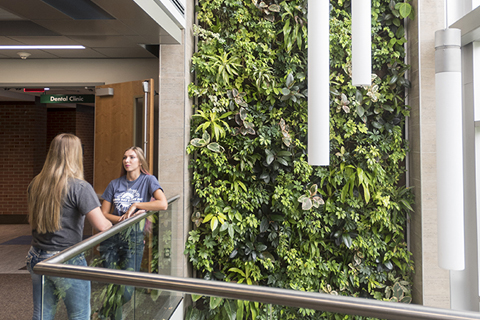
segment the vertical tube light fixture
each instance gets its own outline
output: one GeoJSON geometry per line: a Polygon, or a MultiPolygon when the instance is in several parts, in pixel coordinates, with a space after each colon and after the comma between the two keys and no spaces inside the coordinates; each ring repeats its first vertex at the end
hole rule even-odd
{"type": "Polygon", "coordinates": [[[436,148],[437,170],[437,199],[438,263],[441,268],[448,270],[465,270],[464,210],[463,134],[462,113],[461,43],[461,29],[443,29],[435,32],[435,81],[436,103],[436,148]]]}
{"type": "Polygon", "coordinates": [[[355,86],[370,86],[371,84],[372,63],[371,52],[371,0],[352,0],[351,6],[352,16],[352,84],[355,86]]]}
{"type": "Polygon", "coordinates": [[[330,161],[330,140],[329,135],[330,131],[329,120],[330,99],[329,76],[330,71],[329,66],[329,8],[330,4],[329,0],[309,0],[308,5],[308,110],[308,163],[314,166],[329,165],[330,161]]]}
{"type": "Polygon", "coordinates": [[[148,120],[149,116],[148,112],[149,106],[149,92],[150,90],[149,85],[149,81],[144,81],[142,82],[144,94],[144,111],[143,138],[143,149],[145,158],[148,159],[147,155],[149,153],[148,149],[148,143],[151,143],[151,141],[148,141],[148,120]]]}

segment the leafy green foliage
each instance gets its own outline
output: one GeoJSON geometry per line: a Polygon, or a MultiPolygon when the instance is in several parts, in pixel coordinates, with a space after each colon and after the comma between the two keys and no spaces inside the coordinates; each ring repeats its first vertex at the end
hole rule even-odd
{"type": "MultiPolygon", "coordinates": [[[[350,0],[331,1],[330,24],[330,83],[331,87],[330,138],[331,165],[327,167],[310,167],[307,162],[307,0],[200,0],[197,10],[198,23],[194,29],[199,39],[197,51],[192,59],[192,70],[196,75],[196,82],[189,85],[189,93],[196,101],[196,113],[192,120],[192,140],[187,150],[192,156],[194,226],[187,241],[185,251],[200,276],[208,279],[393,301],[410,302],[413,264],[405,242],[405,226],[414,201],[411,191],[403,186],[405,171],[403,164],[408,147],[403,135],[403,126],[410,109],[405,104],[405,90],[411,86],[404,73],[410,68],[404,62],[405,33],[402,19],[414,15],[409,1],[372,0],[372,86],[355,88],[351,83],[351,31],[350,0]],[[211,136],[219,148],[207,148],[211,136]]],[[[300,313],[303,319],[339,319],[345,317],[308,310],[299,310],[278,306],[268,306],[246,301],[235,302],[203,297],[189,313],[186,319],[264,319],[267,314],[278,319],[296,319],[300,313]]]]}

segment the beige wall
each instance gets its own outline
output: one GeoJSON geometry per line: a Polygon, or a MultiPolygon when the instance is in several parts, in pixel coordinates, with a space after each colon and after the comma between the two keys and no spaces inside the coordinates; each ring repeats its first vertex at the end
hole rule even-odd
{"type": "Polygon", "coordinates": [[[408,21],[408,43],[407,62],[411,65],[410,78],[412,85],[408,97],[408,103],[411,107],[408,130],[410,140],[409,171],[410,185],[414,187],[415,197],[415,212],[412,214],[410,240],[415,265],[414,286],[413,291],[414,303],[435,307],[444,308],[450,308],[450,288],[449,272],[438,267],[437,258],[438,249],[437,244],[436,158],[435,79],[435,31],[445,28],[444,21],[444,1],[434,0],[415,0],[411,2],[415,8],[416,16],[414,21],[408,21]]]}
{"type": "Polygon", "coordinates": [[[0,63],[0,86],[9,86],[12,84],[45,84],[52,85],[57,84],[61,85],[70,84],[105,84],[137,80],[141,80],[149,78],[158,79],[158,60],[154,58],[152,59],[33,59],[21,60],[3,59],[0,63]]]}
{"type": "Polygon", "coordinates": [[[189,276],[188,260],[183,253],[190,226],[190,174],[188,168],[189,158],[185,151],[190,139],[190,120],[192,112],[192,103],[188,96],[187,88],[192,79],[190,71],[190,59],[193,54],[194,42],[192,31],[193,15],[193,5],[190,1],[186,6],[187,27],[184,31],[182,45],[160,45],[159,100],[159,178],[168,198],[177,195],[181,195],[172,218],[173,229],[172,236],[172,276],[189,276]]]}

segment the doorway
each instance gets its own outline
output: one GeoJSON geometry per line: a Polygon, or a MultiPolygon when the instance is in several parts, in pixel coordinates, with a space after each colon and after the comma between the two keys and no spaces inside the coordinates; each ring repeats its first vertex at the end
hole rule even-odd
{"type": "Polygon", "coordinates": [[[96,193],[101,195],[111,180],[118,178],[121,172],[122,158],[126,149],[132,146],[141,147],[144,151],[148,164],[152,167],[154,145],[153,122],[154,98],[153,79],[148,79],[105,85],[96,87],[96,91],[102,93],[96,97],[95,110],[95,134],[94,181],[93,185],[96,193]]]}
{"type": "MultiPolygon", "coordinates": [[[[69,132],[77,135],[81,139],[84,152],[84,160],[85,178],[89,183],[94,184],[94,147],[95,121],[95,103],[40,103],[40,96],[49,94],[56,95],[60,94],[75,95],[95,95],[95,84],[77,84],[70,86],[66,84],[61,86],[51,87],[43,92],[24,92],[24,88],[0,88],[0,141],[5,150],[5,159],[2,164],[5,174],[1,177],[3,187],[0,196],[2,207],[0,211],[0,223],[17,224],[27,223],[26,189],[32,178],[41,171],[51,141],[58,133],[69,132]]],[[[134,99],[123,98],[132,102],[129,107],[140,111],[140,105],[144,105],[145,96],[141,80],[139,86],[140,93],[134,99]]],[[[131,139],[119,147],[123,151],[128,147],[139,142],[134,141],[134,136],[139,137],[139,133],[133,134],[133,128],[139,128],[138,124],[134,126],[133,121],[141,122],[139,115],[131,117],[131,139]]],[[[112,165],[115,170],[113,177],[117,178],[120,172],[121,154],[112,165]]],[[[149,81],[150,92],[154,92],[153,87],[153,81],[149,81]]],[[[100,195],[105,190],[95,189],[100,195]]],[[[149,122],[153,128],[153,116],[149,122]]],[[[153,94],[148,99],[153,102],[153,94]]],[[[121,91],[117,90],[115,95],[119,95],[121,91]]],[[[153,142],[153,135],[148,140],[153,142]]],[[[119,113],[112,116],[118,118],[119,113]]],[[[141,132],[143,128],[136,131],[141,132]]]]}

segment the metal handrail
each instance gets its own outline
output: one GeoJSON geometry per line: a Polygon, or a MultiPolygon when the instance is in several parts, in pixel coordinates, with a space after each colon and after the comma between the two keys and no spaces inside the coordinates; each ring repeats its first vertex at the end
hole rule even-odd
{"type": "MultiPolygon", "coordinates": [[[[67,261],[81,253],[91,248],[118,233],[124,230],[159,211],[147,211],[147,212],[140,214],[134,216],[128,219],[116,224],[111,228],[105,231],[96,234],[64,250],[58,254],[54,256],[41,262],[43,263],[47,262],[52,264],[61,263],[67,261]]],[[[181,197],[177,195],[167,200],[169,205],[181,197]]],[[[33,270],[37,271],[36,266],[33,270]]]]}
{"type": "Polygon", "coordinates": [[[62,263],[92,247],[105,239],[144,218],[148,214],[146,213],[125,221],[109,230],[90,238],[75,246],[62,252],[54,257],[37,264],[34,269],[36,273],[46,275],[72,278],[154,289],[173,291],[184,293],[214,296],[230,299],[246,300],[278,305],[319,310],[337,313],[379,318],[405,320],[417,319],[440,320],[463,320],[480,319],[480,313],[428,307],[417,305],[381,301],[370,299],[331,295],[323,293],[307,292],[268,287],[189,278],[185,278],[121,270],[67,265],[62,263]]]}

